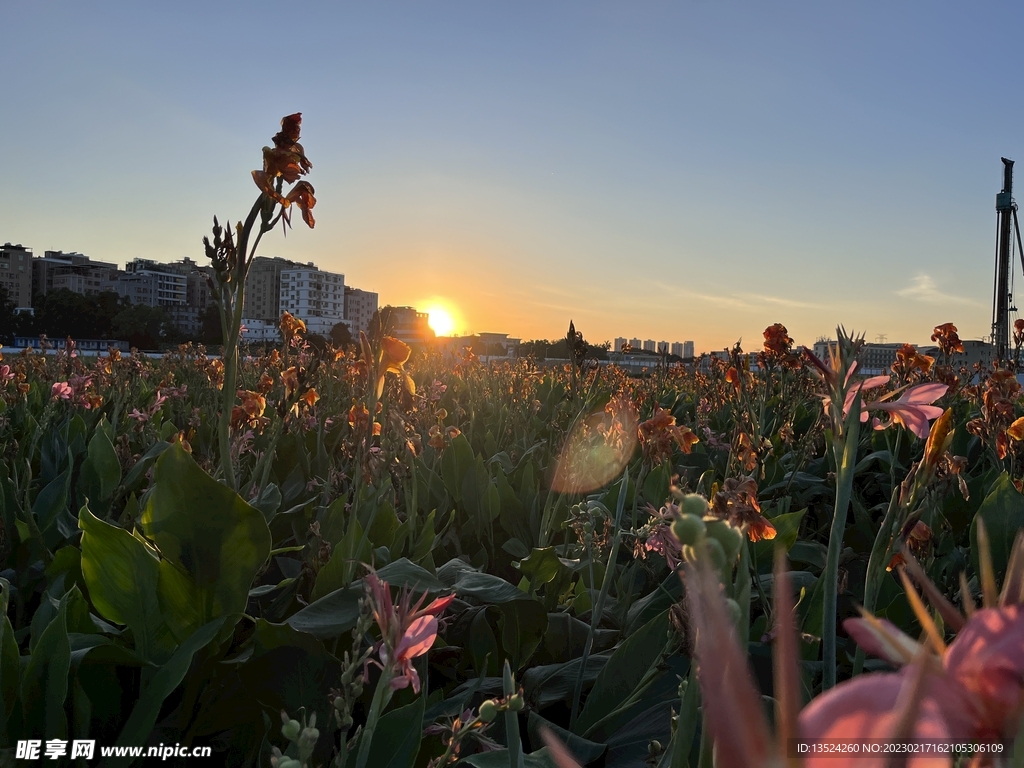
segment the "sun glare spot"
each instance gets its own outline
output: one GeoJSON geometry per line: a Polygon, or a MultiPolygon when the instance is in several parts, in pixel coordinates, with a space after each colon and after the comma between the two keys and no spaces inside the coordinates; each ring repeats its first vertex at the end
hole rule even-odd
{"type": "Polygon", "coordinates": [[[437,336],[448,336],[452,334],[455,329],[455,323],[451,314],[446,308],[435,306],[428,309],[428,323],[437,336]]]}

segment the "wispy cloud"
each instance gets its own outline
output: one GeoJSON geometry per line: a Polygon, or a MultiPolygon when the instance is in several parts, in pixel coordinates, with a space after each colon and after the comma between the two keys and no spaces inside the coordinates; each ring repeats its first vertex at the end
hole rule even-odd
{"type": "Polygon", "coordinates": [[[899,296],[923,303],[934,304],[956,304],[977,306],[977,302],[965,297],[948,294],[941,291],[933,278],[926,274],[915,275],[911,285],[895,292],[899,296]]]}

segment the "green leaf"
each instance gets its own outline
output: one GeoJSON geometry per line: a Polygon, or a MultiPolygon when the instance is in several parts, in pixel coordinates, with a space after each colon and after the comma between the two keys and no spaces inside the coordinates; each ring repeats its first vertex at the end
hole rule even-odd
{"type": "MultiPolygon", "coordinates": [[[[478,753],[461,759],[458,764],[469,766],[473,768],[509,768],[510,762],[509,749],[499,749],[494,751],[478,753]]],[[[523,757],[522,768],[558,768],[553,757],[549,752],[547,746],[537,751],[527,755],[520,755],[523,757]]]]}
{"type": "Polygon", "coordinates": [[[421,592],[439,592],[447,588],[429,571],[405,558],[401,558],[377,570],[378,577],[393,587],[408,587],[414,591],[421,592]]]}
{"type": "Polygon", "coordinates": [[[321,597],[287,618],[284,622],[294,629],[321,639],[338,637],[352,630],[355,626],[359,616],[359,601],[363,594],[361,590],[342,588],[321,597]]]}
{"type": "Polygon", "coordinates": [[[530,596],[510,583],[496,576],[467,570],[460,573],[455,584],[455,590],[461,596],[472,597],[485,603],[499,604],[517,600],[530,600],[530,596]]]}
{"type": "Polygon", "coordinates": [[[413,768],[420,746],[426,695],[418,697],[413,703],[387,713],[379,720],[374,732],[369,754],[368,765],[381,768],[413,768]]]}
{"type": "Polygon", "coordinates": [[[108,434],[101,426],[96,429],[88,445],[87,455],[81,467],[80,483],[90,501],[95,505],[108,501],[113,496],[121,479],[121,468],[119,460],[108,434]]]}
{"type": "Polygon", "coordinates": [[[521,669],[542,641],[548,624],[548,614],[541,603],[535,600],[514,600],[497,606],[501,613],[501,641],[507,657],[515,671],[521,669]]]}
{"type": "Polygon", "coordinates": [[[226,486],[219,483],[202,470],[180,444],[175,444],[165,451],[156,462],[153,487],[141,516],[141,525],[147,536],[155,542],[164,560],[178,567],[190,577],[196,589],[197,612],[203,625],[219,615],[244,612],[254,575],[267,559],[271,548],[271,535],[264,516],[226,486]]]}
{"type": "Polygon", "coordinates": [[[977,536],[978,520],[983,520],[989,540],[993,567],[998,584],[1002,580],[1017,533],[1024,528],[1024,497],[1016,489],[1009,474],[1003,471],[982,503],[972,522],[970,533],[971,554],[976,574],[980,572],[979,549],[977,536]]]}
{"type": "Polygon", "coordinates": [[[534,548],[528,557],[523,558],[518,566],[523,575],[529,579],[532,588],[536,588],[553,580],[562,568],[566,567],[558,555],[553,546],[544,548],[534,548]]]}
{"type": "Polygon", "coordinates": [[[330,560],[318,571],[311,597],[314,601],[328,594],[349,585],[357,563],[370,563],[372,550],[369,540],[363,537],[363,529],[355,515],[350,518],[348,531],[333,551],[330,560]]]}
{"type": "Polygon", "coordinates": [[[565,744],[581,765],[586,765],[599,759],[607,749],[606,745],[585,739],[546,719],[534,711],[529,712],[527,729],[530,743],[536,745],[544,743],[540,732],[541,727],[546,727],[565,744]]]}
{"type": "Polygon", "coordinates": [[[377,548],[382,546],[390,548],[393,543],[395,535],[400,525],[395,509],[390,502],[385,500],[380,502],[374,515],[367,535],[372,547],[377,548]]]}
{"type": "Polygon", "coordinates": [[[668,611],[666,610],[647,623],[619,645],[598,677],[594,687],[588,696],[574,728],[575,733],[586,737],[591,729],[628,699],[641,682],[652,665],[657,664],[666,643],[668,628],[668,611]]]}
{"type": "Polygon", "coordinates": [[[784,547],[787,552],[793,547],[797,540],[801,522],[807,511],[807,508],[793,512],[785,513],[770,519],[776,530],[776,535],[774,539],[754,542],[751,545],[755,558],[760,567],[766,563],[769,570],[773,561],[775,549],[780,546],[784,547]]]}
{"type": "Polygon", "coordinates": [[[20,654],[12,625],[7,614],[11,586],[7,580],[0,578],[0,743],[8,743],[7,726],[9,719],[13,713],[20,689],[20,654]]]}
{"type": "Polygon", "coordinates": [[[67,735],[67,723],[64,707],[68,692],[68,678],[71,661],[71,651],[66,626],[66,617],[68,597],[72,592],[79,592],[76,586],[61,599],[56,616],[45,628],[25,668],[21,681],[21,695],[26,732],[44,734],[46,738],[64,739],[67,735]]]}
{"type": "Polygon", "coordinates": [[[154,553],[144,544],[125,530],[102,521],[93,516],[86,505],[79,512],[79,526],[82,530],[81,551],[81,564],[82,572],[92,603],[103,617],[117,624],[127,625],[131,629],[137,652],[142,659],[161,660],[169,655],[173,645],[166,636],[158,594],[160,563],[154,553]]]}
{"type": "Polygon", "coordinates": [[[445,487],[453,499],[457,502],[461,501],[463,497],[463,484],[469,472],[473,469],[474,459],[474,453],[465,435],[460,434],[443,453],[441,459],[441,473],[445,487]]]}
{"type": "Polygon", "coordinates": [[[33,505],[33,513],[40,531],[46,531],[56,520],[59,514],[67,508],[69,487],[71,475],[71,467],[68,467],[47,484],[39,493],[33,505]]]}
{"type": "MultiPolygon", "coordinates": [[[[143,745],[152,731],[164,701],[180,684],[190,667],[194,656],[216,637],[230,617],[222,616],[204,625],[192,635],[179,647],[165,664],[157,670],[141,693],[137,703],[119,735],[116,746],[143,745]]],[[[133,758],[112,759],[111,765],[131,765],[133,758]]]]}

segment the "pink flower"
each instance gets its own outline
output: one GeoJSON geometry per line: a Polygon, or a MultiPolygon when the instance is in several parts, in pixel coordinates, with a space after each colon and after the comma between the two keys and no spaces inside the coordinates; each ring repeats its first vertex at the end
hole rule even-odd
{"type": "Polygon", "coordinates": [[[0,382],[9,382],[15,378],[15,374],[11,370],[9,365],[4,365],[0,366],[0,382]]]}
{"type": "Polygon", "coordinates": [[[70,400],[74,393],[74,389],[66,382],[57,382],[52,385],[51,392],[52,399],[70,400]]]}
{"type": "Polygon", "coordinates": [[[454,599],[454,594],[436,599],[424,608],[419,608],[425,598],[424,593],[415,604],[411,604],[411,592],[404,588],[396,605],[392,598],[389,586],[371,570],[366,576],[365,581],[374,616],[382,635],[378,650],[383,669],[390,668],[394,675],[390,681],[391,690],[398,690],[410,686],[417,695],[420,689],[420,679],[412,661],[430,651],[438,632],[438,615],[443,612],[454,599]]]}
{"type": "Polygon", "coordinates": [[[876,401],[866,405],[866,410],[862,413],[861,420],[867,421],[867,410],[880,410],[889,413],[889,420],[886,424],[875,418],[873,424],[875,429],[882,429],[894,423],[901,424],[920,438],[927,438],[929,431],[929,421],[937,418],[942,415],[944,409],[930,404],[947,393],[948,385],[939,383],[925,383],[908,388],[897,401],[876,401]]]}
{"type": "Polygon", "coordinates": [[[136,407],[132,412],[128,414],[128,417],[134,419],[141,424],[149,420],[149,414],[140,412],[136,407]]]}

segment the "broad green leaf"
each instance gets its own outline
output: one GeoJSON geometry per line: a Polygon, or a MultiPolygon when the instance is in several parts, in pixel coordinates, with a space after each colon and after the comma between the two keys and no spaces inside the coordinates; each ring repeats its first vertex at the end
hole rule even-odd
{"type": "MultiPolygon", "coordinates": [[[[145,744],[155,724],[164,701],[178,686],[184,678],[192,662],[194,655],[211,642],[230,619],[233,623],[238,617],[221,616],[203,626],[181,644],[165,664],[157,670],[141,693],[138,701],[120,733],[116,745],[123,746],[145,744]]],[[[111,765],[129,765],[134,761],[131,757],[111,760],[111,765]]]]}
{"type": "Polygon", "coordinates": [[[542,604],[535,600],[514,600],[497,606],[501,613],[501,641],[508,660],[516,672],[522,668],[543,640],[548,623],[547,613],[542,604]]]}
{"type": "Polygon", "coordinates": [[[466,648],[469,652],[476,674],[480,676],[495,675],[500,671],[500,652],[497,639],[488,619],[488,612],[498,612],[494,605],[469,609],[476,612],[470,623],[466,644],[466,648]]]}
{"type": "Polygon", "coordinates": [[[557,553],[554,546],[543,548],[534,548],[528,557],[523,558],[518,565],[519,569],[529,580],[532,588],[536,589],[541,585],[551,582],[562,569],[567,567],[557,553]]]}
{"type": "Polygon", "coordinates": [[[378,577],[393,587],[407,587],[417,592],[438,592],[446,589],[444,585],[430,572],[406,558],[401,558],[377,570],[378,577]]]}
{"type": "Polygon", "coordinates": [[[482,509],[486,514],[488,522],[491,523],[500,516],[501,498],[497,487],[494,482],[488,482],[483,498],[482,509]]]}
{"type": "Polygon", "coordinates": [[[775,549],[780,546],[784,547],[787,553],[796,542],[799,534],[800,523],[807,512],[807,508],[793,512],[785,513],[772,518],[770,521],[776,529],[775,539],[752,542],[751,547],[758,566],[763,571],[770,571],[775,549]]]}
{"type": "Polygon", "coordinates": [[[360,614],[359,601],[363,594],[360,590],[340,588],[316,600],[289,617],[284,622],[294,629],[321,639],[338,637],[353,630],[360,614]]]}
{"type": "Polygon", "coordinates": [[[14,710],[19,695],[20,683],[20,657],[18,645],[15,639],[13,627],[7,613],[10,591],[10,585],[7,580],[0,578],[0,743],[7,743],[7,723],[14,710]]]}
{"type": "Polygon", "coordinates": [[[394,542],[394,538],[400,524],[394,508],[388,500],[383,500],[378,503],[367,536],[372,547],[376,548],[382,546],[390,548],[394,542]]]}
{"type": "Polygon", "coordinates": [[[472,471],[474,462],[474,453],[465,435],[460,435],[452,440],[451,444],[443,453],[441,459],[441,474],[446,490],[456,502],[461,501],[463,497],[463,484],[468,474],[472,471]]]}
{"type": "Polygon", "coordinates": [[[351,516],[348,531],[332,552],[330,560],[318,572],[311,596],[314,601],[330,593],[350,585],[358,563],[370,563],[372,551],[369,540],[363,536],[363,529],[356,517],[351,516]]]}
{"type": "MultiPolygon", "coordinates": [[[[67,738],[67,723],[64,707],[68,692],[68,678],[71,660],[71,653],[66,626],[67,594],[61,600],[56,615],[43,632],[23,672],[21,682],[21,697],[26,730],[32,733],[45,734],[46,738],[67,738]]],[[[75,587],[71,590],[77,592],[79,588],[75,587]]]]}
{"type": "Polygon", "coordinates": [[[120,462],[107,432],[101,427],[96,430],[89,442],[87,456],[81,467],[80,483],[90,501],[95,505],[108,501],[113,495],[121,479],[121,469],[120,462]]]}
{"type": "Polygon", "coordinates": [[[586,737],[590,730],[625,701],[639,685],[652,665],[657,663],[666,644],[668,628],[668,611],[666,610],[647,623],[619,645],[600,674],[573,729],[575,733],[586,737]]]}
{"type": "Polygon", "coordinates": [[[1024,495],[1017,491],[1009,474],[1003,471],[982,503],[972,523],[970,534],[971,555],[976,573],[980,573],[979,549],[977,536],[978,520],[983,520],[989,540],[992,563],[998,584],[1002,580],[1017,533],[1024,528],[1024,495]]]}
{"type": "Polygon", "coordinates": [[[164,559],[181,568],[192,580],[196,589],[197,612],[203,625],[219,615],[244,612],[254,575],[267,559],[271,548],[271,536],[264,516],[230,489],[216,481],[200,468],[179,443],[166,450],[156,462],[153,487],[141,516],[141,525],[147,536],[154,541],[164,559]]]}
{"type": "Polygon", "coordinates": [[[79,525],[82,531],[81,549],[82,553],[81,569],[93,604],[103,617],[117,624],[127,625],[131,629],[137,653],[144,659],[155,660],[166,658],[173,646],[163,631],[164,622],[158,594],[160,563],[147,546],[125,530],[102,521],[92,515],[87,506],[83,506],[79,514],[79,525]]]}
{"type": "Polygon", "coordinates": [[[587,765],[599,759],[606,750],[606,745],[585,739],[546,719],[533,710],[529,712],[527,730],[530,742],[534,747],[544,743],[540,731],[541,727],[546,727],[565,744],[581,765],[587,765]]]}
{"type": "Polygon", "coordinates": [[[496,576],[467,570],[460,573],[455,584],[455,590],[461,596],[472,597],[485,603],[498,604],[518,600],[527,600],[531,599],[527,594],[508,582],[496,576]]]}
{"type": "Polygon", "coordinates": [[[419,751],[426,697],[422,694],[412,703],[389,712],[380,719],[374,732],[369,754],[368,765],[378,768],[413,768],[419,751]]]}
{"type": "Polygon", "coordinates": [[[45,531],[56,522],[58,514],[66,509],[68,502],[68,494],[72,468],[68,467],[48,483],[39,493],[33,505],[33,513],[40,531],[45,531]]]}

